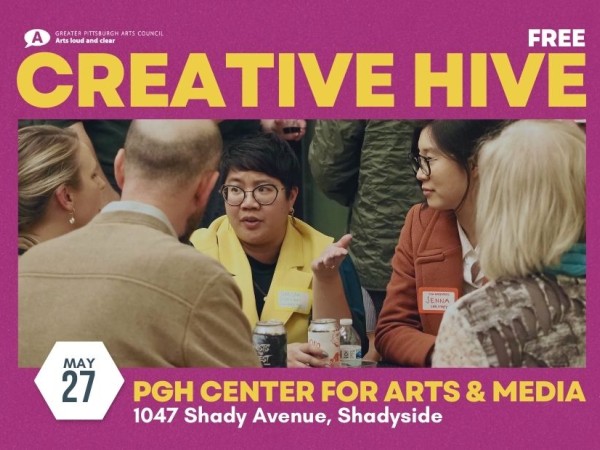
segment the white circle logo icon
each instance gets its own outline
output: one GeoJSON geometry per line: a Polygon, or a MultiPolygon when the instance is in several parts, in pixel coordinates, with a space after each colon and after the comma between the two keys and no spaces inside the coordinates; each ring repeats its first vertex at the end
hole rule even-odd
{"type": "Polygon", "coordinates": [[[50,40],[50,34],[46,31],[42,29],[33,29],[26,32],[24,36],[24,39],[26,43],[26,48],[33,46],[42,46],[47,44],[50,40]]]}

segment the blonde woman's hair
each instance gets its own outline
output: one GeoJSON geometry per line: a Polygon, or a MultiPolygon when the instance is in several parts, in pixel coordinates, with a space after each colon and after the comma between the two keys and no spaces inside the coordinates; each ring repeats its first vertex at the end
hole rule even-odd
{"type": "Polygon", "coordinates": [[[585,135],[572,121],[550,120],[521,120],[510,125],[496,137],[483,145],[478,155],[479,177],[480,181],[476,221],[482,271],[491,280],[508,277],[522,277],[559,263],[561,255],[579,240],[585,237],[586,174],[585,135]]]}
{"type": "Polygon", "coordinates": [[[47,125],[38,125],[21,128],[18,132],[18,179],[19,189],[18,226],[19,232],[26,231],[43,217],[53,194],[63,183],[77,189],[80,185],[78,152],[81,144],[75,132],[47,125]]]}

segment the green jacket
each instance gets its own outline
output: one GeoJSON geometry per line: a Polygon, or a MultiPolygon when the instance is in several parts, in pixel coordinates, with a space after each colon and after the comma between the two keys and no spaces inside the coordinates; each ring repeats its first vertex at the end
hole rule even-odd
{"type": "Polygon", "coordinates": [[[385,290],[391,274],[391,261],[406,214],[412,205],[424,200],[408,159],[413,133],[413,124],[409,121],[371,120],[320,120],[316,122],[315,134],[309,149],[309,160],[312,173],[317,184],[328,197],[351,208],[347,230],[353,235],[350,251],[364,287],[373,290],[385,290]]]}

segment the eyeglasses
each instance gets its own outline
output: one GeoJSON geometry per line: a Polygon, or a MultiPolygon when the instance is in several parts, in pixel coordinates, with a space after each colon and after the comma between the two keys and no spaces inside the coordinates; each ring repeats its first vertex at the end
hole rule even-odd
{"type": "Polygon", "coordinates": [[[286,187],[278,188],[272,184],[262,184],[251,190],[246,191],[235,185],[223,185],[220,191],[226,203],[232,206],[239,206],[245,201],[247,193],[251,193],[255,201],[259,204],[263,206],[269,205],[274,203],[280,190],[284,190],[286,187]]]}
{"type": "Polygon", "coordinates": [[[424,156],[420,155],[415,155],[410,154],[409,157],[412,167],[413,171],[417,174],[418,170],[422,170],[423,174],[428,177],[431,173],[430,161],[434,160],[434,158],[424,156]]]}

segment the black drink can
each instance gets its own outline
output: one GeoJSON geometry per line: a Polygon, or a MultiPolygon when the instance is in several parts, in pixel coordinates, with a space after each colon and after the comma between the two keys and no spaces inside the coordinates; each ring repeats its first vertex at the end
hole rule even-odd
{"type": "Polygon", "coordinates": [[[253,344],[263,368],[287,367],[287,341],[286,332],[283,323],[279,321],[259,321],[253,331],[253,344]]]}

